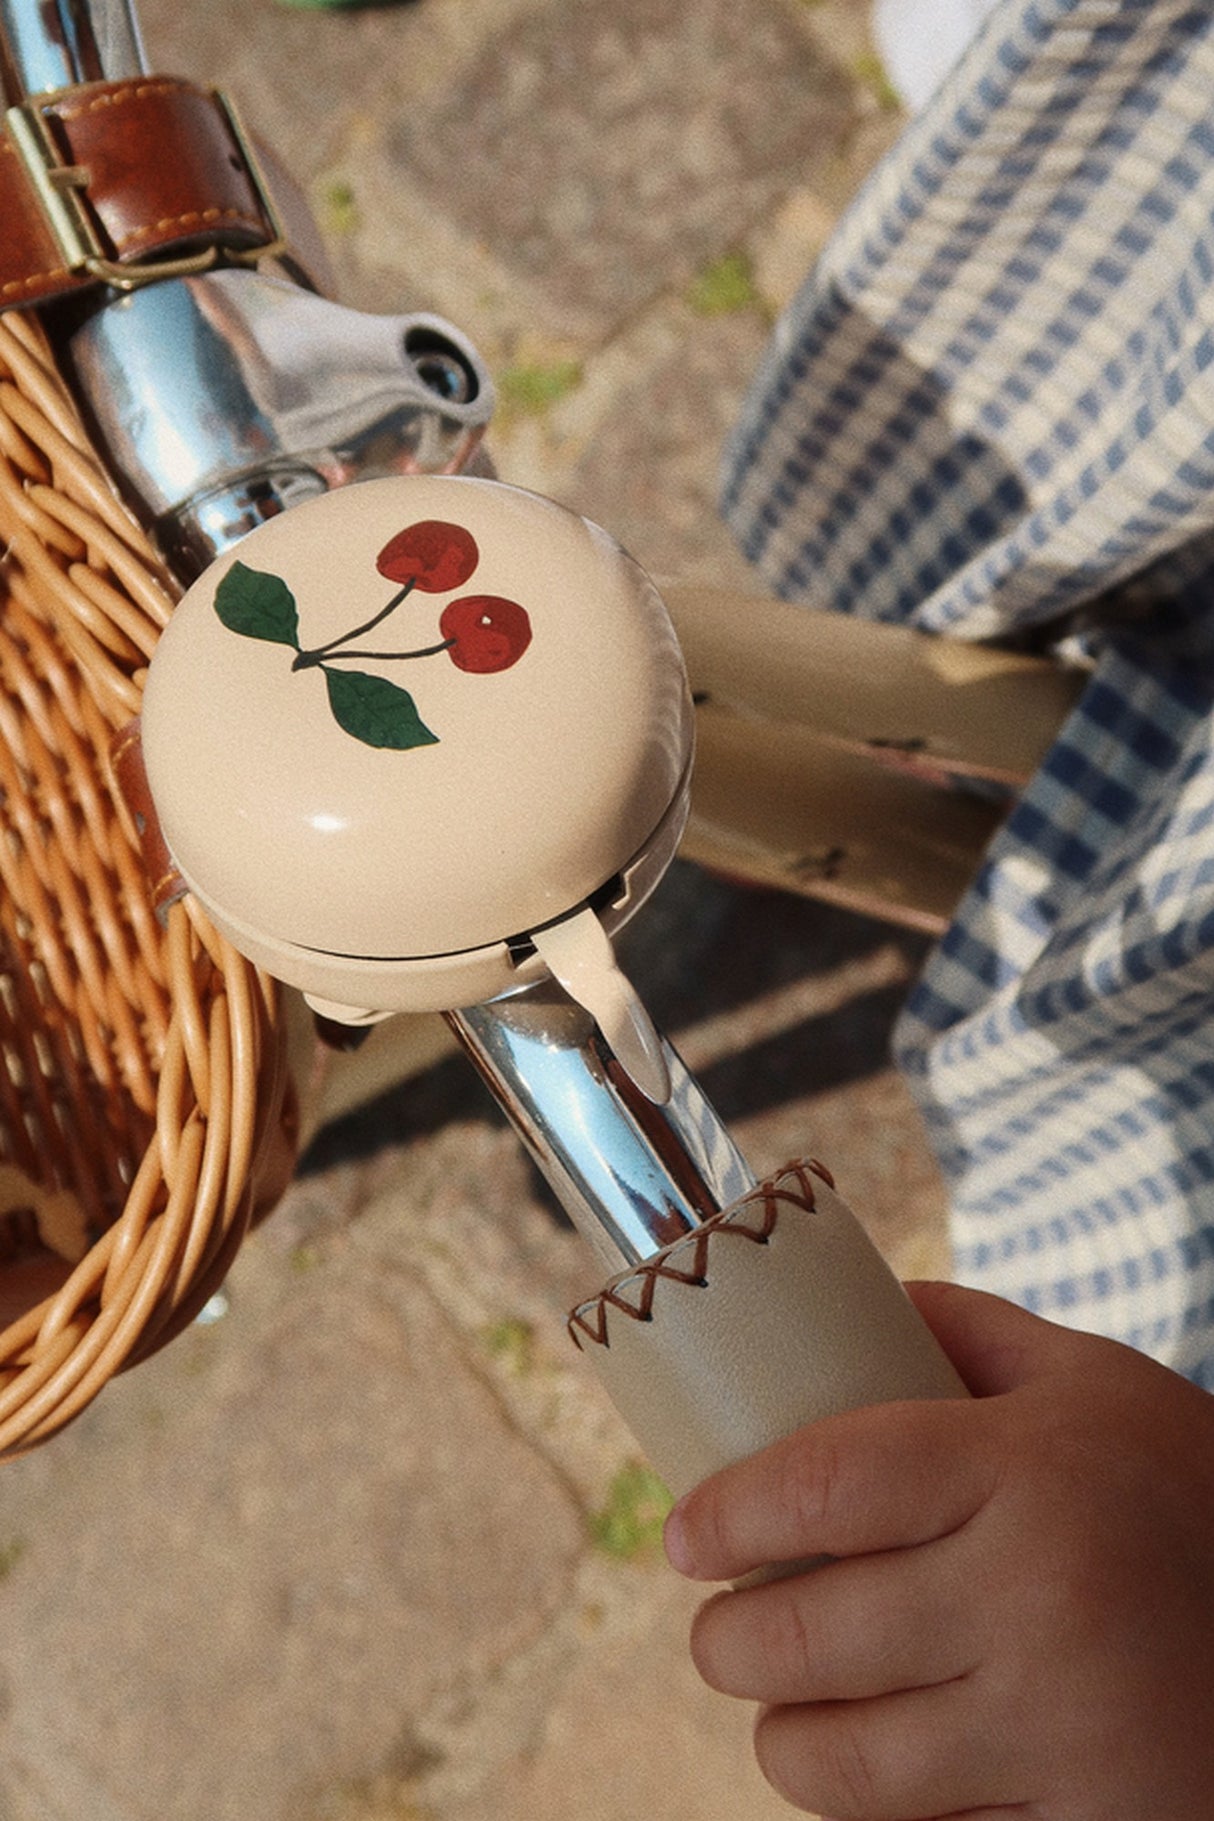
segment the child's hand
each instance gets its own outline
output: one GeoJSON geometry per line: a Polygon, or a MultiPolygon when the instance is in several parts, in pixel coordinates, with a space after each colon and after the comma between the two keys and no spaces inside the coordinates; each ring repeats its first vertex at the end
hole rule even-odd
{"type": "Polygon", "coordinates": [[[916,1287],[914,1298],[976,1396],[976,1400],[874,1407],[817,1423],[704,1483],[679,1502],[667,1527],[670,1560],[694,1579],[735,1579],[769,1563],[828,1555],[838,1560],[807,1574],[713,1597],[696,1616],[691,1641],[696,1667],[713,1688],[761,1702],[755,1748],[764,1774],[796,1806],[852,1821],[1207,1821],[1214,1815],[1214,1399],[1130,1349],[1053,1326],[989,1296],[942,1285],[916,1287]]]}

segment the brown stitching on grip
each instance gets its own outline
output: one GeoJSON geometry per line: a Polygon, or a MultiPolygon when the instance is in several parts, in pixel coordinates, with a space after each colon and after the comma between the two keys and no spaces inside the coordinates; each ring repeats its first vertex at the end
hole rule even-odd
{"type": "Polygon", "coordinates": [[[615,1308],[634,1322],[652,1321],[652,1307],[658,1282],[663,1279],[694,1288],[708,1287],[708,1253],[714,1239],[731,1236],[766,1245],[777,1224],[781,1208],[786,1206],[813,1213],[816,1206],[812,1177],[816,1176],[833,1189],[834,1183],[829,1171],[814,1158],[790,1164],[730,1206],[631,1271],[612,1280],[597,1296],[578,1306],[568,1316],[567,1327],[574,1344],[584,1351],[584,1337],[596,1345],[609,1346],[608,1308],[615,1308]],[[690,1268],[682,1268],[673,1262],[674,1255],[684,1255],[691,1250],[690,1268]],[[624,1294],[625,1288],[637,1288],[635,1300],[624,1294]],[[759,1215],[752,1225],[748,1217],[755,1213],[759,1215]]]}

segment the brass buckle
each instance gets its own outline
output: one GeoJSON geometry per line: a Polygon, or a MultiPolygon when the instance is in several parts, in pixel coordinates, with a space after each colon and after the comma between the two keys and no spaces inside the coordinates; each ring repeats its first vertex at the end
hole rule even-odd
{"type": "MultiPolygon", "coordinates": [[[[86,204],[88,169],[63,162],[42,107],[48,98],[44,95],[7,109],[8,131],[35,191],[67,270],[83,273],[127,293],[147,284],[202,273],[217,265],[222,250],[214,245],[195,255],[118,264],[105,256],[100,234],[86,204]]],[[[250,178],[258,205],[272,233],[268,243],[246,250],[223,248],[224,258],[245,267],[284,254],[288,241],[257,156],[232,100],[218,89],[210,91],[219,103],[250,178]]]]}

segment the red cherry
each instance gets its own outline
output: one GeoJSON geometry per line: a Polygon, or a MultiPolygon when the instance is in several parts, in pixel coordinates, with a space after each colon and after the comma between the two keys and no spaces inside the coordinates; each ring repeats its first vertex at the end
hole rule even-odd
{"type": "Polygon", "coordinates": [[[423,520],[401,531],[384,546],[376,560],[376,569],[385,577],[403,585],[408,583],[425,592],[446,592],[462,585],[470,578],[479,561],[478,547],[470,533],[459,525],[437,520],[423,520]]]}
{"type": "Polygon", "coordinates": [[[451,641],[447,653],[456,667],[466,672],[484,674],[505,670],[518,661],[531,641],[531,624],[525,609],[515,601],[492,595],[464,596],[448,604],[440,616],[440,629],[444,638],[451,641]]]}

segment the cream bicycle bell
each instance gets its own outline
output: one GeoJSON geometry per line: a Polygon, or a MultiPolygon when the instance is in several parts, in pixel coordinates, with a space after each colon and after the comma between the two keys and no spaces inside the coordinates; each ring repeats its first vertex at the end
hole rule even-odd
{"type": "Polygon", "coordinates": [[[615,965],[609,937],[650,893],[673,856],[687,813],[693,715],[682,660],[664,606],[644,572],[601,529],[540,496],[482,478],[417,476],[364,482],[315,498],[255,530],[187,590],[150,665],[141,718],[144,760],[162,831],[181,875],[220,929],[251,959],[304,992],[315,1009],[351,1024],[396,1011],[448,1010],[492,999],[550,973],[594,1016],[621,1065],[654,1101],[669,1095],[668,1067],[649,1019],[615,965]]]}
{"type": "Polygon", "coordinates": [[[579,1228],[615,1274],[570,1324],[651,1460],[675,1490],[819,1414],[891,1397],[960,1395],[963,1388],[877,1251],[821,1172],[802,1168],[760,1189],[716,1114],[615,965],[610,936],[653,888],[673,853],[687,810],[693,715],[682,662],[663,605],[642,571],[599,528],[537,496],[479,478],[411,478],[363,483],[303,504],[252,533],[185,594],[151,663],[142,714],[145,768],[166,841],[185,880],[237,948],[347,1021],[395,1010],[443,1009],[579,1228]]]}

